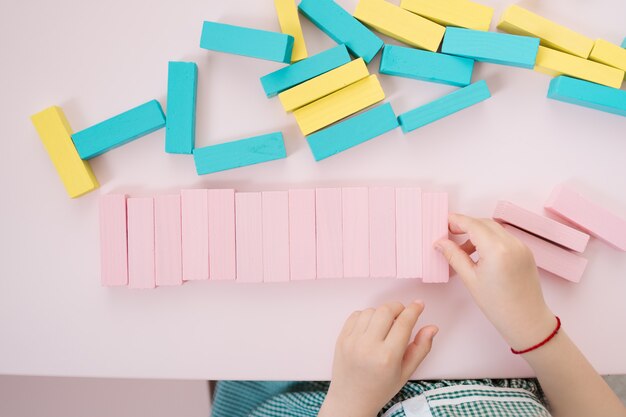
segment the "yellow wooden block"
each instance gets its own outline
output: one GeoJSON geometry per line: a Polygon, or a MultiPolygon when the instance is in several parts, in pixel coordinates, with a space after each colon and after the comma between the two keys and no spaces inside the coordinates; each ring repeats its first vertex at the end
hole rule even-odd
{"type": "Polygon", "coordinates": [[[301,26],[299,18],[298,11],[295,0],[274,0],[274,2],[282,33],[290,35],[294,38],[294,42],[292,52],[291,62],[297,62],[307,57],[308,55],[301,26]]]}
{"type": "Polygon", "coordinates": [[[32,121],[68,193],[71,198],[78,197],[99,187],[98,182],[94,175],[88,162],[81,160],[71,138],[72,130],[61,108],[54,105],[30,117],[32,121]]]}
{"type": "Polygon", "coordinates": [[[383,0],[360,0],[354,13],[354,17],[379,32],[412,46],[436,52],[443,38],[445,31],[445,27],[410,12],[383,0]]]}
{"type": "Polygon", "coordinates": [[[293,113],[301,130],[304,135],[308,135],[346,117],[359,111],[384,99],[385,95],[376,75],[371,75],[329,95],[296,110],[293,113]]]}
{"type": "Polygon", "coordinates": [[[497,27],[502,30],[513,34],[536,37],[540,38],[542,45],[584,58],[588,58],[594,43],[592,39],[578,33],[518,6],[512,5],[506,9],[497,27]]]}
{"type": "Polygon", "coordinates": [[[294,87],[279,94],[278,96],[286,112],[290,112],[341,89],[368,76],[369,72],[362,58],[359,58],[301,84],[294,87]]]}
{"type": "Polygon", "coordinates": [[[554,76],[562,75],[566,75],[577,78],[616,88],[620,88],[624,77],[624,71],[605,65],[552,49],[540,46],[538,52],[535,66],[535,70],[554,76]]]}
{"type": "Polygon", "coordinates": [[[597,39],[591,52],[589,58],[594,61],[602,63],[621,70],[626,71],[626,49],[602,39],[597,39]]]}
{"type": "Polygon", "coordinates": [[[492,7],[487,6],[467,0],[401,0],[400,7],[445,26],[453,26],[485,31],[489,30],[494,11],[492,7]]]}

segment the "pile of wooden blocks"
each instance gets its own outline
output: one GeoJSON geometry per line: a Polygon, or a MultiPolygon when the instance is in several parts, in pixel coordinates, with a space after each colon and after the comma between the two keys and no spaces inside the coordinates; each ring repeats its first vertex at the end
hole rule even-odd
{"type": "MultiPolygon", "coordinates": [[[[534,69],[556,76],[550,84],[547,97],[626,116],[626,91],[620,90],[626,68],[626,49],[601,39],[593,40],[515,5],[508,7],[497,26],[506,33],[489,32],[494,9],[468,0],[402,0],[400,6],[381,0],[360,0],[352,16],[332,0],[302,0],[297,7],[295,0],[274,0],[282,33],[266,31],[213,22],[203,22],[200,48],[291,64],[260,79],[267,97],[277,96],[287,112],[292,112],[315,157],[318,161],[374,138],[399,126],[407,133],[489,98],[490,92],[484,79],[471,83],[475,61],[534,69]],[[382,50],[379,73],[457,86],[459,90],[396,117],[390,104],[386,103],[349,117],[383,100],[385,95],[376,75],[370,74],[366,65],[382,50]],[[308,58],[297,10],[340,45],[308,58]],[[405,43],[407,47],[387,45],[371,30],[379,32],[405,43]]],[[[32,120],[70,196],[77,197],[99,187],[87,160],[161,128],[166,127],[165,150],[170,153],[193,154],[198,174],[206,174],[287,157],[281,132],[195,149],[195,129],[197,78],[197,65],[192,62],[170,62],[168,70],[167,120],[158,101],[153,100],[94,126],[73,134],[60,107],[51,107],[33,116],[32,120]]]]}
{"type": "Polygon", "coordinates": [[[152,288],[156,286],[181,285],[184,281],[205,280],[233,280],[239,282],[281,282],[333,278],[422,278],[423,282],[447,282],[449,275],[448,262],[433,246],[436,241],[448,235],[448,197],[446,193],[426,192],[414,187],[351,187],[345,188],[292,189],[288,191],[240,192],[230,189],[183,189],[180,194],[149,197],[128,197],[120,194],[102,195],[100,203],[101,257],[101,283],[106,286],[128,286],[132,288],[152,288]]]}

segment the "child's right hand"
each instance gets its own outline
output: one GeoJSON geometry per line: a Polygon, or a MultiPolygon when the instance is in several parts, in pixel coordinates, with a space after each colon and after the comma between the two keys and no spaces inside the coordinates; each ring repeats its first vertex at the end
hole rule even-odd
{"type": "Polygon", "coordinates": [[[524,349],[542,340],[555,328],[555,317],[545,303],[539,283],[538,271],[531,252],[524,244],[504,230],[502,226],[494,221],[486,219],[477,219],[458,214],[450,214],[449,219],[449,229],[452,234],[467,234],[470,239],[460,246],[447,238],[436,242],[436,248],[442,252],[451,266],[459,275],[482,311],[513,349],[524,349]],[[469,256],[476,250],[480,259],[475,263],[469,256]]]}

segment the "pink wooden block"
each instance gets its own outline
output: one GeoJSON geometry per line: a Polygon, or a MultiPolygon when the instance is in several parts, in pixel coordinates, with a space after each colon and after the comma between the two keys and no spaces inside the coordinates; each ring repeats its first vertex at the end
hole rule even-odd
{"type": "Polygon", "coordinates": [[[422,213],[423,235],[423,257],[422,261],[423,269],[423,282],[428,283],[439,283],[448,282],[449,278],[449,266],[444,256],[434,248],[434,243],[440,239],[448,236],[448,197],[446,193],[434,193],[426,192],[422,194],[422,213]]]}
{"type": "Polygon", "coordinates": [[[100,224],[101,254],[101,284],[104,286],[124,286],[128,284],[127,232],[126,196],[119,194],[102,195],[99,202],[100,224]]]}
{"type": "Polygon", "coordinates": [[[154,231],[154,203],[153,198],[130,198],[127,200],[128,220],[128,259],[129,287],[138,289],[155,288],[155,254],[154,231]]]}
{"type": "Polygon", "coordinates": [[[589,240],[589,235],[552,219],[546,217],[529,211],[513,204],[507,201],[499,201],[493,215],[493,219],[509,224],[569,249],[582,253],[585,249],[589,240]]]}
{"type": "Polygon", "coordinates": [[[263,276],[265,282],[287,282],[290,280],[289,251],[289,197],[287,191],[262,192],[263,220],[263,265],[264,271],[263,276]]]}
{"type": "Polygon", "coordinates": [[[155,274],[157,286],[174,285],[182,285],[182,242],[181,219],[181,201],[179,195],[161,195],[154,198],[155,234],[155,274]]]}
{"type": "Polygon", "coordinates": [[[343,232],[342,236],[343,242],[343,276],[346,278],[360,277],[370,277],[369,254],[369,193],[366,187],[342,188],[342,216],[343,232]]]}
{"type": "Polygon", "coordinates": [[[316,267],[316,237],[315,190],[311,189],[295,189],[289,191],[289,223],[290,265],[290,276],[291,280],[300,280],[315,279],[317,274],[316,267]]]}
{"type": "Polygon", "coordinates": [[[379,278],[382,277],[396,277],[396,254],[395,189],[391,187],[374,187],[369,189],[369,225],[370,231],[369,235],[370,239],[370,276],[379,278]]]}
{"type": "Polygon", "coordinates": [[[626,251],[626,219],[619,217],[605,208],[589,200],[573,189],[563,184],[556,187],[545,205],[545,209],[567,220],[591,235],[600,239],[617,249],[622,251],[626,251]]]}
{"type": "Polygon", "coordinates": [[[208,219],[208,194],[206,189],[192,189],[188,190],[181,190],[182,240],[182,256],[183,280],[204,280],[209,279],[209,252],[208,219]]]}
{"type": "Polygon", "coordinates": [[[238,282],[263,282],[263,234],[262,195],[258,192],[253,193],[235,193],[236,217],[237,280],[238,282]]]}
{"type": "Polygon", "coordinates": [[[581,256],[521,230],[509,225],[503,225],[506,230],[524,243],[532,252],[537,266],[542,269],[553,274],[573,282],[579,282],[587,264],[587,260],[581,256]]]}
{"type": "Polygon", "coordinates": [[[423,237],[422,228],[422,197],[421,188],[396,188],[396,210],[397,278],[422,278],[423,237]]]}
{"type": "Polygon", "coordinates": [[[317,276],[320,279],[331,278],[341,278],[343,275],[343,259],[342,224],[342,192],[340,188],[320,188],[316,190],[316,220],[317,246],[317,276]]]}
{"type": "Polygon", "coordinates": [[[233,189],[210,189],[208,193],[209,247],[210,278],[213,280],[236,280],[236,256],[235,223],[235,194],[233,189]]]}

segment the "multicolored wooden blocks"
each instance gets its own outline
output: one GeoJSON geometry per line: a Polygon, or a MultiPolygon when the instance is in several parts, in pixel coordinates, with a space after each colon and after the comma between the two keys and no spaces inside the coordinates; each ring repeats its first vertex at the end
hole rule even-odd
{"type": "Polygon", "coordinates": [[[400,7],[444,26],[452,26],[485,31],[489,30],[494,11],[493,8],[467,0],[401,0],[400,7]]]}
{"type": "Polygon", "coordinates": [[[547,97],[556,100],[623,116],[626,116],[626,91],[601,85],[594,83],[565,76],[560,76],[551,80],[548,92],[547,97]]]}
{"type": "Polygon", "coordinates": [[[597,39],[594,44],[594,46],[589,56],[589,59],[621,70],[626,72],[626,49],[602,39],[597,39]]]}

